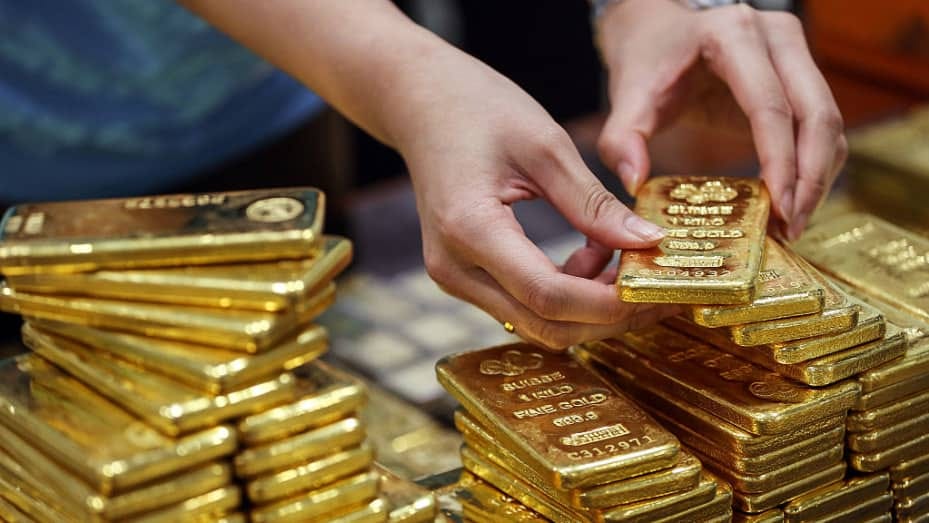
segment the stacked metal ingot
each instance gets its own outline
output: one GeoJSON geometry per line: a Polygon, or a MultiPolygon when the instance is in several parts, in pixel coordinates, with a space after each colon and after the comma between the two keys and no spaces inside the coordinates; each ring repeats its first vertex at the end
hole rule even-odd
{"type": "Polygon", "coordinates": [[[462,404],[463,410],[456,413],[456,423],[465,440],[460,454],[466,473],[463,479],[474,486],[464,504],[469,516],[478,521],[500,521],[509,516],[531,521],[538,517],[560,522],[601,521],[659,522],[670,521],[728,521],[731,517],[731,490],[725,482],[703,470],[699,460],[681,449],[679,441],[625,396],[567,354],[549,354],[527,344],[514,344],[447,357],[437,364],[438,381],[462,404]],[[507,496],[526,508],[505,501],[507,496]]]}
{"type": "Polygon", "coordinates": [[[862,392],[847,420],[848,459],[852,468],[866,472],[889,471],[895,500],[895,513],[900,521],[921,521],[929,518],[929,420],[926,414],[929,400],[929,240],[868,214],[854,213],[836,217],[813,227],[797,245],[798,251],[848,286],[850,290],[879,309],[906,333],[910,343],[904,357],[871,369],[857,376],[862,392]]]}

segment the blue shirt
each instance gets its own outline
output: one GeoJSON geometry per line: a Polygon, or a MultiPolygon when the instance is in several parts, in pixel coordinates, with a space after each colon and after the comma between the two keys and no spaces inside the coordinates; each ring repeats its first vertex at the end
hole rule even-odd
{"type": "Polygon", "coordinates": [[[324,106],[322,101],[291,78],[261,60],[170,0],[0,0],[0,202],[112,196],[156,192],[223,160],[292,129],[324,106]]]}

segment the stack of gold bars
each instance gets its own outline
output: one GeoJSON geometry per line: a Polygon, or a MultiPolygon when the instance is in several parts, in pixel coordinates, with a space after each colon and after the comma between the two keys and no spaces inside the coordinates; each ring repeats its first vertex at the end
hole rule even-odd
{"type": "Polygon", "coordinates": [[[311,322],[334,301],[334,278],[350,261],[352,244],[343,238],[322,236],[323,194],[311,188],[288,189],[22,205],[12,208],[3,221],[0,267],[7,280],[0,291],[0,308],[24,315],[23,340],[34,353],[4,362],[0,398],[0,495],[7,505],[37,521],[244,521],[249,510],[251,521],[379,521],[411,512],[434,511],[434,503],[422,503],[422,492],[398,487],[385,471],[377,470],[357,413],[366,398],[362,384],[317,360],[328,347],[326,331],[311,322]]]}
{"type": "Polygon", "coordinates": [[[627,398],[566,354],[549,354],[527,344],[514,344],[444,358],[437,366],[439,381],[462,404],[463,410],[456,413],[456,423],[465,439],[460,455],[466,472],[463,480],[473,485],[463,503],[465,517],[478,522],[493,522],[516,518],[529,522],[542,518],[560,522],[629,522],[728,521],[731,517],[731,493],[728,485],[702,469],[700,461],[681,448],[679,441],[627,398]],[[501,502],[507,496],[519,501],[525,508],[501,502]]]}

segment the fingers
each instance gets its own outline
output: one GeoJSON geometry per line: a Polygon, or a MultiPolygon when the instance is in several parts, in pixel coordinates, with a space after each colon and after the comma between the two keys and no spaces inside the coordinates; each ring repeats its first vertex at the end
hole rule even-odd
{"type": "Polygon", "coordinates": [[[644,90],[621,86],[616,89],[624,95],[614,97],[613,107],[605,124],[598,141],[598,148],[601,158],[607,166],[615,171],[620,178],[627,192],[634,196],[647,177],[651,167],[647,146],[647,141],[654,131],[656,118],[654,112],[655,103],[647,96],[644,90]]]}
{"type": "Polygon", "coordinates": [[[788,239],[793,240],[799,237],[812,213],[827,193],[845,160],[846,148],[842,118],[838,108],[827,83],[815,64],[806,44],[802,27],[798,19],[788,13],[766,13],[762,18],[762,29],[766,35],[773,63],[778,73],[797,122],[797,182],[794,199],[793,212],[786,233],[788,239]]]}
{"type": "Polygon", "coordinates": [[[794,215],[794,197],[796,186],[796,157],[793,115],[789,101],[773,64],[768,56],[768,48],[758,24],[757,12],[745,5],[721,8],[698,15],[706,17],[702,54],[711,69],[727,83],[733,95],[749,120],[764,180],[772,196],[774,211],[782,220],[789,223],[794,215]]]}
{"type": "Polygon", "coordinates": [[[586,245],[574,251],[562,268],[562,272],[569,275],[581,278],[592,279],[600,274],[606,266],[613,258],[615,251],[600,244],[593,240],[588,239],[586,245]]]}

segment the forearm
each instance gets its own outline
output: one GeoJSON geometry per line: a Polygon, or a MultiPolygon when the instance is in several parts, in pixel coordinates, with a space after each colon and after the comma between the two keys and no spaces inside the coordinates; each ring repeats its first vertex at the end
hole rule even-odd
{"type": "Polygon", "coordinates": [[[458,52],[430,32],[416,25],[387,0],[198,0],[180,0],[185,6],[260,55],[295,77],[376,138],[394,147],[399,147],[419,117],[417,107],[428,102],[429,90],[426,80],[431,64],[443,61],[448,54],[458,52]]]}

